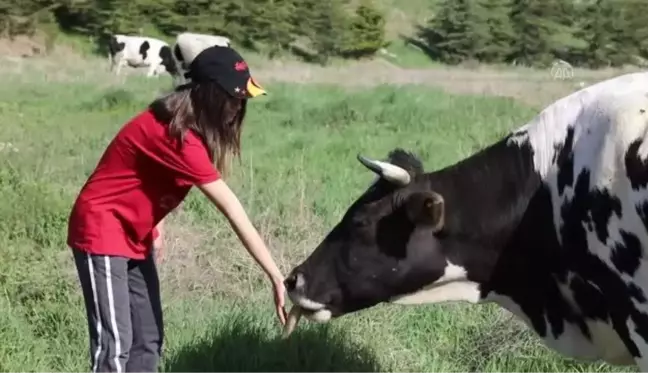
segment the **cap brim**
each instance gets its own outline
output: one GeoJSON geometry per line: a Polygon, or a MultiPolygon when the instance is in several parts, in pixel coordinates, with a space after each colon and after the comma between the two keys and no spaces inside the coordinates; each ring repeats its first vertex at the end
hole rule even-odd
{"type": "Polygon", "coordinates": [[[267,92],[256,82],[254,78],[250,77],[247,82],[246,84],[246,88],[248,97],[253,98],[262,95],[267,95],[267,92]]]}

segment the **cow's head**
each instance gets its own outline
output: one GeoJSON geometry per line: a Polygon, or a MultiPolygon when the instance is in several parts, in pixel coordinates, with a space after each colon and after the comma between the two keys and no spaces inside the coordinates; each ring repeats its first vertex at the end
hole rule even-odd
{"type": "Polygon", "coordinates": [[[462,251],[460,241],[447,234],[445,229],[450,213],[445,196],[431,189],[430,175],[424,174],[421,162],[405,151],[398,149],[391,152],[387,161],[370,160],[362,156],[357,157],[363,165],[378,175],[376,182],[356,201],[352,204],[343,217],[306,260],[291,271],[286,278],[285,285],[291,300],[307,318],[324,323],[332,318],[370,307],[382,302],[417,303],[457,300],[478,301],[479,295],[477,285],[467,279],[466,271],[457,255],[462,251]]]}

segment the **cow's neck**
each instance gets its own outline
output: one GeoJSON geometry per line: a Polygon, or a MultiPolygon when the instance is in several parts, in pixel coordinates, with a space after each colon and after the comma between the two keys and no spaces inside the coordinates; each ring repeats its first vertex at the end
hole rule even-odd
{"type": "Polygon", "coordinates": [[[533,168],[533,153],[530,146],[516,144],[505,138],[472,156],[444,169],[428,174],[428,183],[430,188],[444,196],[446,213],[444,232],[447,236],[443,246],[447,251],[445,255],[448,261],[445,273],[439,280],[412,294],[399,297],[396,302],[403,304],[435,303],[449,301],[461,301],[478,302],[483,300],[483,293],[480,289],[489,286],[489,281],[497,267],[499,254],[523,216],[528,204],[540,184],[540,178],[533,168]]]}
{"type": "Polygon", "coordinates": [[[510,239],[523,219],[534,196],[541,184],[541,178],[535,170],[533,162],[533,151],[530,145],[510,142],[508,137],[458,163],[429,175],[430,187],[443,195],[446,203],[446,232],[452,243],[446,254],[452,262],[466,267],[469,277],[481,283],[489,280],[502,249],[510,239]]]}
{"type": "Polygon", "coordinates": [[[554,221],[551,193],[543,182],[533,163],[534,155],[531,146],[523,142],[514,143],[504,139],[462,162],[430,175],[430,182],[433,189],[440,192],[446,197],[447,211],[447,229],[453,243],[446,254],[450,263],[466,270],[466,280],[460,283],[465,295],[463,299],[459,296],[451,300],[494,301],[518,316],[529,325],[544,339],[554,343],[567,325],[553,320],[570,320],[576,329],[571,338],[581,338],[580,320],[558,286],[566,272],[562,258],[554,221]],[[470,295],[471,285],[479,290],[479,296],[470,295]]]}

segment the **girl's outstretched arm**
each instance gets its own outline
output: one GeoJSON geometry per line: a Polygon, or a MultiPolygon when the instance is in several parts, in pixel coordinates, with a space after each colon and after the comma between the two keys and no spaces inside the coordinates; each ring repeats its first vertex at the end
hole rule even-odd
{"type": "Polygon", "coordinates": [[[228,220],[247,250],[261,267],[271,280],[275,293],[275,302],[277,306],[277,312],[281,322],[285,325],[286,313],[284,306],[284,293],[283,276],[273,259],[268,249],[256,229],[252,224],[248,216],[239,200],[233,192],[223,180],[219,180],[197,186],[216,206],[227,218],[228,220]]]}

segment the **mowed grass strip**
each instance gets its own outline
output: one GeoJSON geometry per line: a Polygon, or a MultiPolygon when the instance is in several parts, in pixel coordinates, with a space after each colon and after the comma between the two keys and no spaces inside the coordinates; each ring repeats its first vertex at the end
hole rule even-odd
{"type": "MultiPolygon", "coordinates": [[[[169,371],[619,371],[603,364],[579,364],[549,351],[521,324],[497,307],[454,304],[412,307],[384,305],[322,325],[303,322],[290,340],[282,341],[271,302],[269,285],[217,211],[194,190],[179,211],[171,216],[167,260],[160,266],[164,295],[166,339],[163,369],[169,371]]],[[[395,146],[419,153],[428,171],[445,166],[471,154],[534,116],[534,110],[507,99],[451,95],[422,86],[381,86],[370,89],[345,89],[332,86],[268,84],[269,96],[251,101],[243,139],[243,157],[227,180],[239,196],[285,270],[303,260],[375,176],[354,159],[358,153],[381,159],[395,146]]],[[[82,72],[87,80],[54,82],[26,76],[0,84],[0,144],[0,287],[0,371],[82,371],[88,369],[86,322],[72,258],[65,244],[68,214],[77,193],[118,128],[170,83],[164,78],[158,81],[137,77],[120,84],[82,72]]]]}

